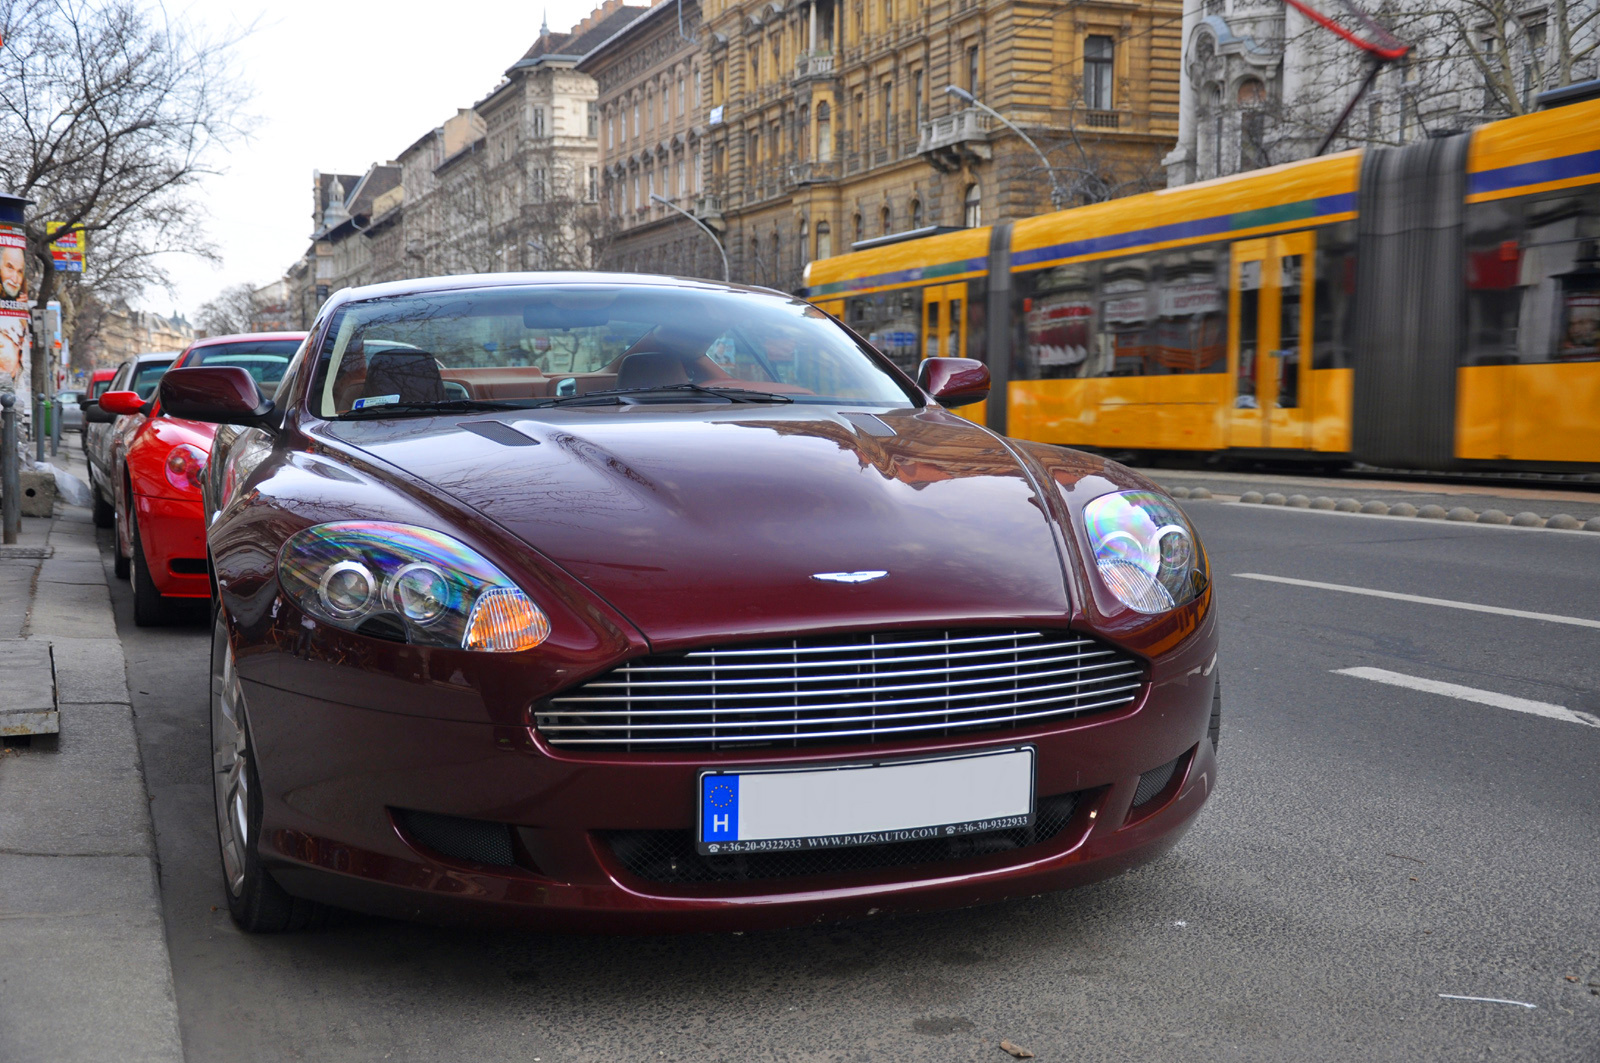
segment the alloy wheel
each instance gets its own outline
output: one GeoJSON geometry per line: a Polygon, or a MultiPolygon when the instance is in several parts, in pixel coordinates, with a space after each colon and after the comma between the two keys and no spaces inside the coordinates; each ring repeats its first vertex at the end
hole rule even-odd
{"type": "Polygon", "coordinates": [[[242,708],[242,692],[234,665],[234,656],[223,619],[219,614],[213,636],[211,690],[211,730],[213,750],[213,782],[219,843],[226,883],[235,898],[241,895],[245,885],[247,849],[250,835],[248,750],[242,708]]]}

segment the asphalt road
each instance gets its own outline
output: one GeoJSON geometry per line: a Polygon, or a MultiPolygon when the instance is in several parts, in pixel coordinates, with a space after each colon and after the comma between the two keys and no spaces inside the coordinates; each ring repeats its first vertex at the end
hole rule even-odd
{"type": "Polygon", "coordinates": [[[1600,620],[1600,536],[1198,502],[1187,504],[1213,556],[1224,620],[1225,717],[1220,788],[1191,833],[1164,860],[1094,887],[979,909],[792,932],[669,938],[591,938],[455,932],[351,916],[320,932],[252,938],[235,931],[223,902],[207,776],[205,628],[135,629],[126,583],[113,587],[159,839],[165,913],[185,1045],[191,1062],[264,1060],[1003,1060],[1002,1038],[1050,1060],[1600,1060],[1600,926],[1600,729],[1549,706],[1600,715],[1600,629],[1559,619],[1600,620]],[[1361,666],[1546,705],[1528,712],[1336,673],[1361,666]],[[1252,573],[1515,609],[1556,618],[1512,616],[1239,577],[1252,573]],[[1532,1004],[1447,999],[1441,993],[1532,1004]]]}

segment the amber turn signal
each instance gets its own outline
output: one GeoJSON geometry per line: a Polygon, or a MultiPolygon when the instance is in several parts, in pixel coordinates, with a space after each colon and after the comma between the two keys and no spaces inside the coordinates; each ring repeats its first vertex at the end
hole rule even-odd
{"type": "Polygon", "coordinates": [[[485,591],[475,603],[463,641],[464,649],[501,652],[515,652],[535,648],[550,635],[550,624],[547,615],[519,589],[510,587],[494,587],[485,591]]]}

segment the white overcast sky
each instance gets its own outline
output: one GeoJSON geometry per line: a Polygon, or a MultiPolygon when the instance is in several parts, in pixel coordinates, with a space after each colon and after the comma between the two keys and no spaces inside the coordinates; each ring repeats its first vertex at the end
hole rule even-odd
{"type": "Polygon", "coordinates": [[[254,87],[250,111],[258,120],[252,137],[217,159],[226,173],[206,181],[197,198],[207,215],[196,221],[224,256],[220,268],[191,256],[171,256],[166,263],[177,288],[172,295],[153,289],[141,301],[147,309],[168,312],[175,308],[189,316],[223,287],[244,281],[258,286],[277,278],[306,248],[311,229],[311,171],[362,173],[373,163],[393,159],[423,133],[485,96],[535,39],[546,10],[552,31],[568,30],[594,7],[592,0],[550,0],[548,5],[491,0],[445,3],[285,0],[272,3],[169,2],[169,18],[222,34],[255,22],[258,28],[237,47],[230,73],[254,87]]]}

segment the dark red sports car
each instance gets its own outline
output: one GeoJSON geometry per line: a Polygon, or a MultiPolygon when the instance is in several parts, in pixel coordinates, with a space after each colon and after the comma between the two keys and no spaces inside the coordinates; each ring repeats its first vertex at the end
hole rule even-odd
{"type": "Polygon", "coordinates": [[[1217,625],[1205,554],[1183,512],[1156,486],[1113,462],[1056,447],[1006,440],[945,410],[987,394],[988,370],[973,360],[928,358],[915,383],[838,322],[804,302],[771,292],[631,275],[497,275],[385,284],[336,294],[272,399],[241,368],[176,368],[159,385],[172,415],[224,423],[206,480],[213,601],[212,730],[221,861],[234,917],[252,931],[296,927],[324,903],[409,918],[614,930],[758,927],[977,903],[1091,882],[1153,858],[1175,843],[1214,787],[1219,715],[1217,625]]]}

